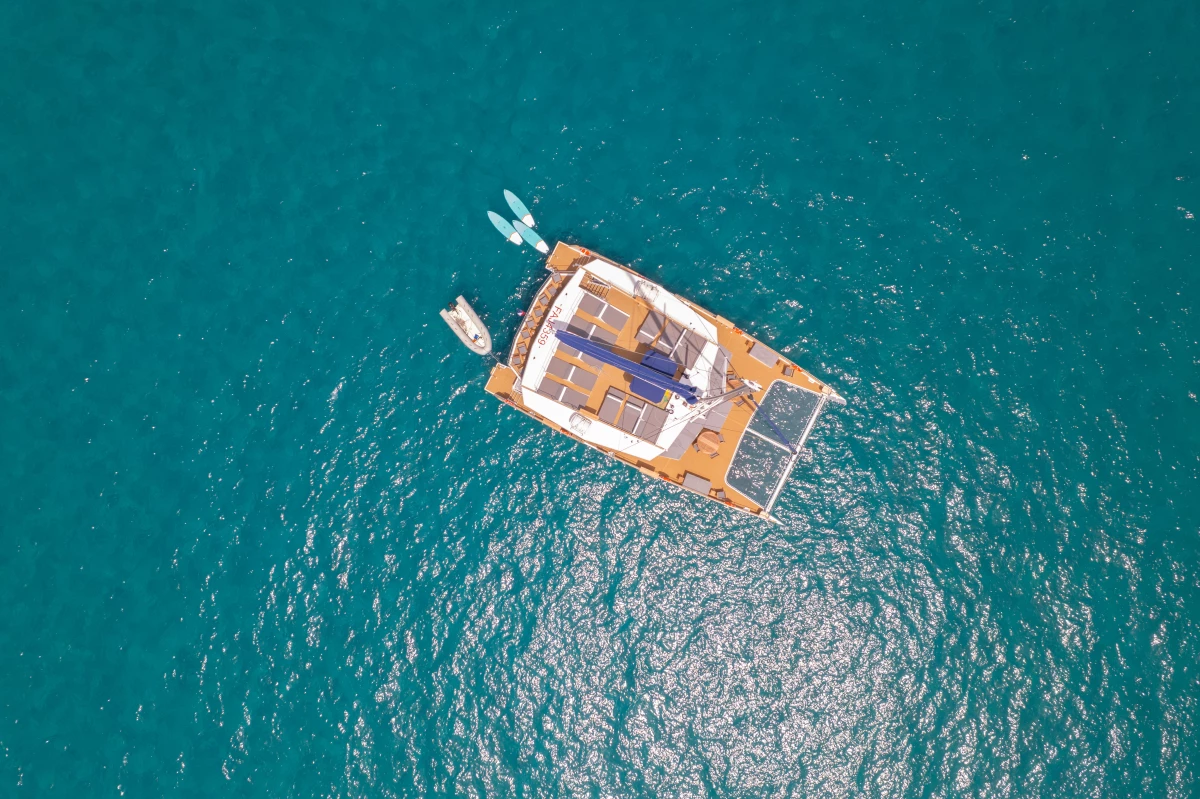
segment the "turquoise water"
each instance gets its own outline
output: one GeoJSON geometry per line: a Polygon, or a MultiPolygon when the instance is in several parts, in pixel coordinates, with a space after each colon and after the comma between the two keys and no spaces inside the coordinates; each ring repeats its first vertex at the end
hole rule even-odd
{"type": "Polygon", "coordinates": [[[1200,11],[1194,3],[922,3],[460,5],[47,2],[0,7],[0,477],[0,604],[0,794],[7,796],[237,796],[1188,797],[1200,787],[1200,629],[1198,296],[1200,11]],[[473,299],[503,346],[540,273],[534,253],[505,244],[485,218],[507,186],[528,200],[544,235],[581,243],[631,264],[746,327],[837,386],[850,403],[825,415],[770,527],[682,495],[547,432],[482,393],[486,364],[462,348],[435,315],[459,291],[473,299]]]}

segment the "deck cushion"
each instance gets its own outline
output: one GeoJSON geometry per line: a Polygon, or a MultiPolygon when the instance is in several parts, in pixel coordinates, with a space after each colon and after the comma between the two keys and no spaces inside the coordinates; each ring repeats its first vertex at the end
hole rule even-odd
{"type": "Polygon", "coordinates": [[[536,390],[541,395],[574,408],[579,408],[586,404],[587,396],[583,393],[551,379],[543,378],[536,390]]]}
{"type": "Polygon", "coordinates": [[[616,343],[617,335],[583,318],[576,314],[568,324],[568,330],[576,335],[606,344],[610,346],[616,343]]]}
{"type": "Polygon", "coordinates": [[[764,364],[771,367],[775,366],[779,360],[778,354],[768,347],[760,342],[756,342],[749,352],[750,355],[764,364]]]}
{"type": "Polygon", "coordinates": [[[671,355],[674,360],[683,365],[687,370],[694,367],[706,342],[704,338],[695,332],[688,330],[683,332],[680,340],[671,355]]]}
{"type": "Polygon", "coordinates": [[[579,408],[584,406],[587,401],[587,395],[574,389],[564,386],[561,399],[562,403],[574,408],[579,408]]]}
{"type": "Polygon", "coordinates": [[[653,406],[647,406],[637,427],[634,432],[637,436],[650,441],[656,441],[668,419],[669,415],[666,410],[653,406]]]}
{"type": "Polygon", "coordinates": [[[663,329],[659,339],[654,346],[664,353],[669,354],[673,351],[679,340],[684,330],[683,326],[673,320],[668,319],[663,329]]]}
{"type": "Polygon", "coordinates": [[[630,316],[614,306],[609,305],[603,312],[600,317],[607,325],[619,331],[623,330],[630,316]]]}
{"type": "Polygon", "coordinates": [[[547,369],[548,372],[586,391],[590,391],[597,381],[597,375],[577,365],[571,363],[556,355],[551,361],[547,369]]]}
{"type": "Polygon", "coordinates": [[[629,398],[626,403],[617,426],[626,431],[632,433],[635,429],[641,415],[641,411],[646,405],[641,401],[629,398]]]}
{"type": "Polygon", "coordinates": [[[595,318],[601,318],[602,313],[606,309],[607,304],[593,295],[585,293],[579,303],[579,308],[586,313],[595,318]]]}
{"type": "Polygon", "coordinates": [[[581,360],[590,368],[597,372],[602,370],[604,364],[592,355],[584,354],[569,345],[560,342],[557,349],[564,354],[581,360]]]}
{"type": "Polygon", "coordinates": [[[554,357],[548,366],[547,371],[552,374],[565,380],[568,379],[575,366],[558,357],[554,357]]]}
{"type": "Polygon", "coordinates": [[[611,425],[615,425],[617,417],[620,407],[625,395],[619,390],[610,388],[607,392],[597,415],[604,422],[611,425]]]}
{"type": "Polygon", "coordinates": [[[636,334],[636,339],[641,342],[647,344],[652,343],[662,329],[665,319],[662,315],[654,311],[649,312],[649,313],[636,334]]]}
{"type": "Polygon", "coordinates": [[[711,488],[711,481],[698,475],[693,474],[689,472],[685,472],[683,483],[684,487],[706,496],[708,495],[711,488]]]}

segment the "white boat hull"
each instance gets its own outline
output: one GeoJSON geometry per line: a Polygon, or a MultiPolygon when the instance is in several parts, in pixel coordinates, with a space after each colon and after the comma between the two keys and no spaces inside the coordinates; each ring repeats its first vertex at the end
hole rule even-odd
{"type": "Polygon", "coordinates": [[[465,346],[473,352],[480,355],[490,354],[492,350],[492,344],[489,332],[486,327],[462,295],[456,297],[455,310],[444,308],[440,311],[440,315],[447,324],[465,346]]]}

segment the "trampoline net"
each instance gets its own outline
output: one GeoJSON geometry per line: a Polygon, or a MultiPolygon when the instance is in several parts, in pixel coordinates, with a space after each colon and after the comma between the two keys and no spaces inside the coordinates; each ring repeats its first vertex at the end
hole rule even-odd
{"type": "Polygon", "coordinates": [[[770,386],[741,439],[727,474],[727,484],[761,506],[767,507],[780,482],[785,479],[789,465],[797,455],[810,422],[821,408],[821,395],[778,380],[770,386]]]}

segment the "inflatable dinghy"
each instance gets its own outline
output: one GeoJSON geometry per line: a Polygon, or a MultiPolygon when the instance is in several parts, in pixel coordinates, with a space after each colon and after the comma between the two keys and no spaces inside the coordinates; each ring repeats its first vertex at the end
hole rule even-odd
{"type": "Polygon", "coordinates": [[[490,335],[486,327],[462,295],[439,312],[443,319],[465,345],[473,352],[480,355],[487,355],[491,353],[492,348],[490,335]]]}

